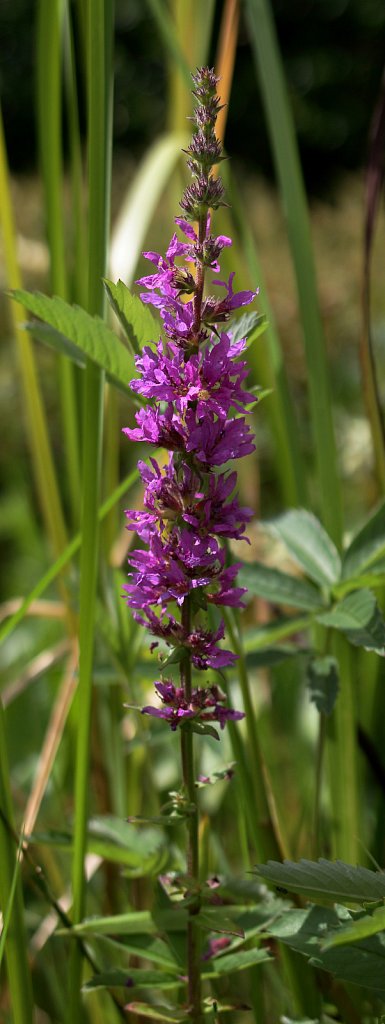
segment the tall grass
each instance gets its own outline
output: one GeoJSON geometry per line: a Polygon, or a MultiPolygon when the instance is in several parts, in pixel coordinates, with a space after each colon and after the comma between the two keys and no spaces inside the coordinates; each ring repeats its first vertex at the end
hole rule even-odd
{"type": "MultiPolygon", "coordinates": [[[[26,312],[12,302],[11,325],[19,357],[19,384],[25,406],[25,436],[31,450],[39,534],[48,539],[50,555],[41,544],[41,570],[29,566],[23,598],[4,607],[4,686],[9,676],[18,684],[18,704],[0,711],[0,892],[5,954],[4,1021],[25,1024],[37,1020],[106,1022],[125,1017],[126,990],[112,984],[83,996],[82,987],[92,971],[168,968],[161,942],[169,905],[157,877],[183,869],[180,828],[136,831],[122,819],[156,817],[177,784],[177,756],[168,736],[121,709],[124,702],[140,706],[154,669],[146,644],[121,601],[121,570],[128,544],[122,538],[122,498],[129,492],[132,505],[141,501],[137,470],[131,470],[131,453],[120,456],[118,435],[122,399],[94,362],[81,371],[65,355],[58,356],[56,384],[64,455],[59,467],[51,445],[34,344],[22,326],[26,312]],[[36,676],[33,689],[25,673],[29,658],[46,655],[67,634],[81,646],[74,705],[59,719],[50,716],[62,694],[54,668],[36,676]],[[43,801],[31,841],[44,867],[45,897],[31,889],[27,860],[18,862],[18,844],[42,738],[47,770],[38,799],[43,801]],[[36,618],[43,593],[52,616],[36,618]],[[119,462],[127,460],[125,480],[118,482],[119,462]],[[55,617],[59,597],[66,611],[55,617]],[[61,921],[54,915],[63,900],[61,921]]],[[[245,729],[231,722],[219,756],[211,739],[203,742],[203,766],[208,775],[233,758],[238,764],[230,796],[222,781],[202,802],[205,812],[199,838],[201,872],[226,875],[240,902],[257,899],[249,873],[257,860],[333,855],[353,864],[383,850],[383,771],[375,708],[382,700],[373,667],[368,695],[360,680],[371,654],[349,645],[344,634],[323,623],[317,603],[301,604],[295,572],[290,575],[293,604],[269,595],[273,577],[257,577],[255,601],[241,621],[228,615],[228,637],[238,657],[237,672],[230,675],[229,698],[238,690],[246,713],[245,729]],[[310,717],[303,694],[303,665],[311,647],[312,657],[334,657],[339,665],[339,696],[331,714],[310,717]],[[358,724],[364,734],[365,762],[356,741],[358,724]]],[[[37,7],[37,118],[50,268],[48,288],[65,299],[83,304],[91,315],[106,317],[103,278],[123,276],[131,287],[143,247],[157,248],[151,236],[164,236],[182,173],[178,155],[187,138],[186,118],[190,113],[190,71],[214,56],[222,72],[229,106],[238,26],[238,4],[229,1],[217,12],[214,0],[171,4],[149,0],[148,8],[164,54],[169,90],[167,133],[154,141],[130,182],[110,240],[114,0],[90,0],[73,5],[39,0],[37,7]],[[86,85],[87,130],[84,156],[80,134],[78,70],[82,68],[86,85]],[[69,136],[69,169],[64,170],[62,131],[64,107],[69,136]],[[222,13],[219,51],[211,33],[222,13]],[[65,202],[71,208],[72,230],[66,229],[65,202]]],[[[270,470],[277,509],[306,505],[316,476],[315,512],[340,553],[344,544],[343,495],[336,455],[329,368],[319,308],[308,209],[287,90],[269,0],[246,0],[246,18],[286,222],[302,330],[314,460],[306,460],[281,343],[242,192],[230,171],[226,178],[230,207],[217,216],[216,230],[232,234],[239,287],[260,282],[260,306],[269,321],[266,333],[248,349],[253,382],[274,390],[257,412],[275,441],[270,470]]],[[[349,986],[320,979],[299,955],[281,944],[276,964],[258,964],[239,976],[239,1000],[251,1007],[244,1020],[268,1024],[300,1017],[321,1020],[321,1004],[337,1007],[342,1021],[362,1024],[366,1013],[356,1010],[349,986]]],[[[5,141],[0,124],[0,209],[8,288],[21,288],[5,141]]],[[[385,575],[380,557],[380,527],[371,525],[365,539],[368,561],[356,572],[362,587],[381,593],[385,575]]],[[[334,615],[343,584],[322,582],[317,591],[324,613],[334,615]]],[[[170,949],[177,960],[184,938],[170,930],[170,949]]],[[[247,938],[247,953],[255,948],[257,929],[247,938]]],[[[213,980],[211,992],[221,994],[223,981],[213,980]]]]}

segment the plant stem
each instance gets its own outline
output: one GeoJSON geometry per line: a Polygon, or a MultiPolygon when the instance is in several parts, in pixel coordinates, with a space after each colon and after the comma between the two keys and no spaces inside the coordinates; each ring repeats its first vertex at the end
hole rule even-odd
{"type": "MultiPolygon", "coordinates": [[[[80,618],[79,634],[80,648],[75,793],[73,880],[73,923],[78,924],[84,915],[86,904],[86,883],[84,871],[84,862],[86,850],[88,813],[92,695],[92,677],[99,539],[98,507],[102,442],[103,398],[103,375],[94,364],[88,363],[85,373],[82,517],[81,521],[83,538],[81,555],[80,618]]],[[[94,0],[88,3],[87,39],[88,105],[89,230],[88,249],[88,312],[104,315],[104,293],[102,279],[106,272],[110,186],[112,47],[114,8],[112,0],[94,0]]],[[[69,970],[69,1005],[67,1019],[72,1024],[78,1024],[83,1016],[80,991],[83,964],[76,944],[71,951],[69,970]]]]}
{"type": "MultiPolygon", "coordinates": [[[[33,1002],[31,980],[27,957],[27,942],[25,930],[23,901],[20,874],[16,878],[13,902],[5,945],[5,950],[9,989],[14,1024],[31,1024],[33,1017],[33,1002]]],[[[16,859],[16,848],[5,822],[13,828],[13,815],[9,769],[6,745],[5,718],[2,705],[0,700],[0,846],[1,850],[0,865],[0,907],[5,921],[14,878],[16,859]]]]}
{"type": "MultiPolygon", "coordinates": [[[[197,795],[195,784],[193,738],[193,733],[188,724],[181,731],[181,750],[183,781],[188,800],[190,812],[187,820],[188,826],[187,872],[193,883],[197,885],[199,880],[199,840],[198,833],[199,819],[197,795]]],[[[189,1008],[191,1020],[197,1024],[201,1019],[201,973],[199,929],[197,925],[196,917],[200,909],[199,898],[197,894],[197,901],[189,905],[189,915],[187,927],[187,963],[189,1008]]],[[[181,663],[180,676],[186,701],[191,700],[191,656],[188,652],[181,663]]],[[[182,610],[182,624],[185,631],[189,634],[191,617],[190,598],[186,596],[182,610]]]]}

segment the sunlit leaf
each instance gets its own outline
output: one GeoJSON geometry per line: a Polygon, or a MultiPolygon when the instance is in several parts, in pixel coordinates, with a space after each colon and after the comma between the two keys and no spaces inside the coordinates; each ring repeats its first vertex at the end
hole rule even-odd
{"type": "Polygon", "coordinates": [[[105,279],[104,284],[109,301],[121,323],[134,352],[139,355],[144,344],[157,340],[160,332],[160,327],[153,317],[147,304],[142,303],[139,296],[132,294],[126,285],[120,279],[116,284],[105,279]]]}
{"type": "Polygon", "coordinates": [[[132,356],[116,335],[99,316],[92,316],[79,306],[72,306],[57,296],[50,298],[38,292],[32,293],[22,290],[13,291],[11,296],[40,321],[35,326],[33,322],[28,325],[32,333],[36,333],[40,340],[44,340],[60,351],[65,353],[83,366],[87,358],[104,370],[111,380],[127,388],[129,381],[135,374],[135,368],[132,356]]]}
{"type": "Polygon", "coordinates": [[[341,569],[341,560],[335,545],[317,518],[305,509],[293,509],[285,512],[280,516],[266,524],[270,528],[276,533],[285,544],[289,552],[301,568],[317,583],[322,586],[331,586],[339,580],[341,569]]]}
{"type": "Polygon", "coordinates": [[[328,935],[321,948],[325,950],[353,942],[357,942],[368,937],[385,931],[385,907],[380,907],[375,910],[372,915],[365,914],[361,916],[357,916],[345,925],[343,925],[334,933],[328,935]]]}
{"type": "Polygon", "coordinates": [[[293,576],[265,566],[259,563],[242,564],[237,579],[239,585],[247,588],[250,594],[262,597],[275,604],[284,605],[300,608],[309,611],[316,611],[322,607],[323,599],[319,592],[310,584],[293,576]]]}

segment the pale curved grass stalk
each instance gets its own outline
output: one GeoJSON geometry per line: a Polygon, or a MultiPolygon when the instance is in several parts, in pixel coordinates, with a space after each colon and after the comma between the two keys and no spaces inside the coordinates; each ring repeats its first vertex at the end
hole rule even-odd
{"type": "Polygon", "coordinates": [[[33,831],[62,737],[65,725],[77,684],[76,668],[78,660],[78,646],[74,640],[71,652],[67,661],[60,688],[52,711],[45,735],[34,782],[25,810],[23,827],[27,843],[29,834],[33,831]]]}

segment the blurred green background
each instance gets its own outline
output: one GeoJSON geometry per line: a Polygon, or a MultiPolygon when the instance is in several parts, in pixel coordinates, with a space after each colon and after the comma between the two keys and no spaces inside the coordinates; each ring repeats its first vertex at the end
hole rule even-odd
{"type": "MultiPolygon", "coordinates": [[[[275,0],[272,4],[290,92],[307,186],[311,192],[325,191],[337,174],[362,166],[366,153],[369,122],[379,87],[384,57],[385,6],[381,0],[282,0],[275,0]]],[[[150,7],[144,0],[117,0],[116,7],[114,144],[138,156],[165,126],[167,111],[167,85],[164,54],[150,7]]],[[[14,170],[29,169],[36,164],[33,76],[35,53],[33,23],[36,6],[33,0],[0,0],[0,87],[10,162],[14,170]]],[[[226,139],[228,153],[241,159],[247,167],[272,176],[270,153],[259,96],[256,87],[248,30],[242,13],[226,139]],[[249,113],[253,108],[253,126],[250,132],[249,113]]],[[[224,3],[217,3],[212,39],[216,40],[224,3]]]]}

